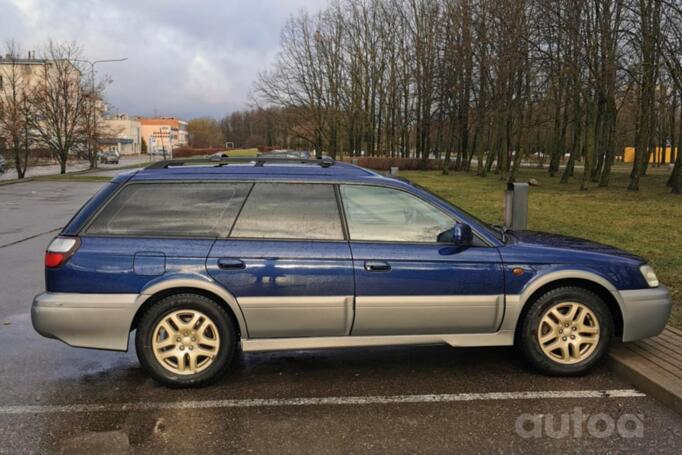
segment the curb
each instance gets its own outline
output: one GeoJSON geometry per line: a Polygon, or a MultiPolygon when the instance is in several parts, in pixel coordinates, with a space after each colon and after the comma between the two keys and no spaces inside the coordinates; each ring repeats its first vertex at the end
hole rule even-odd
{"type": "Polygon", "coordinates": [[[629,381],[639,389],[680,414],[682,414],[682,332],[668,325],[660,336],[631,343],[621,343],[613,346],[609,354],[608,365],[617,373],[629,381]]]}
{"type": "Polygon", "coordinates": [[[84,170],[74,171],[63,174],[58,173],[56,174],[49,174],[27,177],[20,179],[13,179],[4,181],[0,180],[0,186],[5,186],[9,185],[29,182],[43,178],[55,177],[63,175],[65,176],[69,176],[71,175],[76,176],[89,173],[98,171],[100,169],[86,169],[84,170]]]}
{"type": "Polygon", "coordinates": [[[0,187],[5,186],[16,184],[29,182],[33,181],[34,177],[26,177],[28,178],[18,179],[13,179],[4,181],[0,181],[0,187]]]}
{"type": "MultiPolygon", "coordinates": [[[[27,177],[20,179],[13,179],[4,181],[0,180],[0,187],[10,185],[29,182],[34,181],[39,181],[42,179],[48,179],[56,177],[64,176],[65,179],[71,176],[77,177],[83,175],[105,171],[114,170],[118,170],[117,168],[105,169],[96,168],[94,169],[87,169],[75,171],[68,172],[64,174],[49,174],[27,177]]],[[[136,168],[132,167],[125,167],[125,166],[119,170],[124,173],[127,170],[132,170],[136,168]]]]}

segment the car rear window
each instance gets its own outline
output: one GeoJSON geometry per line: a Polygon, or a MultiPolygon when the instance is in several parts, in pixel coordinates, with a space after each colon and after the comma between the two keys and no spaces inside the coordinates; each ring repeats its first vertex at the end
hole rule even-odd
{"type": "Polygon", "coordinates": [[[248,183],[155,183],[151,184],[130,184],[121,190],[96,217],[86,230],[86,234],[95,235],[208,237],[219,237],[227,235],[252,185],[248,183]]]}
{"type": "Polygon", "coordinates": [[[231,237],[248,238],[334,240],[343,240],[343,229],[333,186],[328,184],[259,183],[258,183],[251,192],[231,233],[231,237]]]}

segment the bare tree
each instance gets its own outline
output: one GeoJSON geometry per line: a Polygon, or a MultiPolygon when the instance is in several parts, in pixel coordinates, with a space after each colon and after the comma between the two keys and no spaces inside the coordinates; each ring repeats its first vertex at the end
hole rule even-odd
{"type": "Polygon", "coordinates": [[[219,124],[214,118],[208,117],[201,117],[190,120],[188,124],[189,142],[191,146],[203,148],[208,147],[222,147],[224,143],[222,132],[219,124]]]}
{"type": "Polygon", "coordinates": [[[639,25],[639,36],[633,37],[636,49],[639,55],[638,71],[639,101],[638,128],[635,140],[635,156],[628,190],[638,191],[640,179],[645,172],[648,165],[650,155],[653,150],[655,138],[656,118],[655,104],[657,84],[659,75],[659,65],[661,34],[661,0],[638,0],[635,9],[639,25]]]}
{"type": "Polygon", "coordinates": [[[86,142],[87,134],[83,128],[87,121],[87,105],[88,89],[83,87],[82,73],[76,62],[80,56],[80,48],[74,43],[58,43],[50,41],[44,50],[43,57],[44,62],[40,70],[36,83],[34,94],[30,101],[36,115],[31,125],[38,135],[40,142],[51,151],[60,164],[60,173],[65,174],[70,152],[74,152],[77,146],[81,146],[86,142]]]}
{"type": "Polygon", "coordinates": [[[654,150],[674,139],[681,102],[674,75],[680,60],[680,4],[667,0],[337,0],[316,17],[304,14],[293,17],[282,32],[282,53],[271,71],[262,74],[255,90],[259,108],[270,114],[269,122],[319,150],[360,154],[442,159],[443,172],[469,169],[474,158],[478,161],[477,172],[481,177],[493,172],[503,179],[515,180],[522,160],[549,157],[549,176],[561,175],[561,183],[568,182],[582,163],[581,189],[609,184],[612,166],[623,146],[635,144],[636,154],[629,189],[637,189],[654,150]]]}
{"type": "Polygon", "coordinates": [[[8,147],[13,158],[18,179],[24,178],[29,163],[30,151],[35,140],[31,125],[34,118],[34,111],[29,101],[33,96],[33,90],[29,78],[25,77],[26,73],[20,59],[20,49],[16,43],[9,41],[6,46],[6,55],[0,67],[0,79],[3,83],[0,87],[0,138],[8,147]]]}

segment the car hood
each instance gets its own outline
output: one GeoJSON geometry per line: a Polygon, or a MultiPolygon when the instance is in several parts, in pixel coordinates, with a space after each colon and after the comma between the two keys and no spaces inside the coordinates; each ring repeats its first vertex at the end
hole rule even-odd
{"type": "Polygon", "coordinates": [[[556,250],[565,250],[612,256],[629,259],[639,262],[647,262],[643,258],[637,255],[615,247],[584,239],[573,237],[549,233],[533,231],[509,231],[510,236],[512,241],[520,245],[531,247],[538,247],[556,250]]]}

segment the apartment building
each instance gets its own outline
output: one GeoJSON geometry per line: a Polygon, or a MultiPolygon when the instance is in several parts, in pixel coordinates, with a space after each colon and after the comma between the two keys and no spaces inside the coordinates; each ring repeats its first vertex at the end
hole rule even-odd
{"type": "Polygon", "coordinates": [[[141,135],[147,143],[149,154],[163,154],[164,150],[169,155],[174,148],[187,146],[189,141],[188,128],[188,123],[175,117],[156,117],[152,118],[138,118],[141,126],[141,135]]]}

